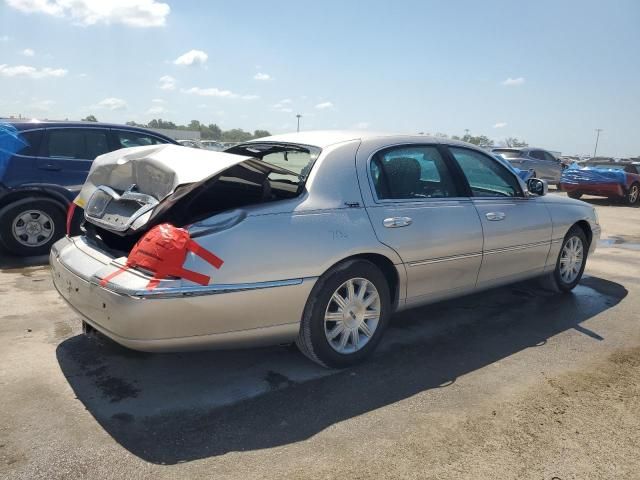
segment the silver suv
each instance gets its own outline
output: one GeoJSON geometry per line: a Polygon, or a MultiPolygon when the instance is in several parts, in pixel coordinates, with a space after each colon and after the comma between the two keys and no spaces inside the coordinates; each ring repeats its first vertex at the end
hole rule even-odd
{"type": "Polygon", "coordinates": [[[499,155],[515,167],[522,170],[527,170],[531,169],[536,173],[532,176],[546,180],[548,183],[556,185],[559,183],[561,174],[564,167],[563,163],[551,153],[545,150],[537,148],[522,148],[501,147],[492,149],[492,154],[499,155]]]}

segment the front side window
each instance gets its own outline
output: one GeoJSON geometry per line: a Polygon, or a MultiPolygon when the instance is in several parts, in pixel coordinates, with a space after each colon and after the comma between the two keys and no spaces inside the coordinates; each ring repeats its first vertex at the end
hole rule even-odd
{"type": "Polygon", "coordinates": [[[535,150],[530,152],[529,156],[535,159],[543,160],[545,159],[544,152],[535,150]]]}
{"type": "Polygon", "coordinates": [[[166,143],[155,137],[141,133],[136,132],[124,131],[115,131],[116,139],[119,148],[125,148],[141,146],[147,146],[166,143]]]}
{"type": "Polygon", "coordinates": [[[385,149],[375,154],[371,161],[371,175],[378,199],[416,199],[454,197],[458,196],[458,192],[445,162],[435,146],[404,146],[385,149]]]}
{"type": "Polygon", "coordinates": [[[497,160],[476,151],[464,148],[450,147],[451,152],[464,174],[470,186],[473,196],[478,197],[494,197],[498,196],[509,197],[515,197],[522,196],[521,188],[515,176],[497,160]]]}
{"type": "Polygon", "coordinates": [[[67,129],[59,129],[49,130],[47,143],[48,151],[48,156],[53,158],[82,159],[93,160],[95,157],[108,151],[107,135],[106,131],[101,130],[81,129],[69,128],[67,129]]]}

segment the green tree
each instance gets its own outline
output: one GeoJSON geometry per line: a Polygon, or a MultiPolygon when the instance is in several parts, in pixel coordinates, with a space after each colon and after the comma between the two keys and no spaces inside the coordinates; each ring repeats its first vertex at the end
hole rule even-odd
{"type": "Polygon", "coordinates": [[[252,134],[241,129],[237,128],[222,132],[222,140],[228,142],[241,142],[246,141],[252,139],[252,134]]]}
{"type": "Polygon", "coordinates": [[[528,143],[523,140],[520,140],[514,137],[509,137],[505,139],[505,143],[507,147],[527,147],[528,143]]]}
{"type": "Polygon", "coordinates": [[[253,138],[255,139],[260,138],[271,136],[270,132],[266,130],[255,130],[253,134],[253,138]]]}
{"type": "Polygon", "coordinates": [[[81,120],[81,121],[90,122],[98,122],[97,118],[93,115],[88,115],[88,116],[82,119],[81,120]]]}
{"type": "Polygon", "coordinates": [[[464,133],[466,134],[461,138],[462,141],[470,143],[475,145],[482,146],[493,146],[494,142],[485,135],[474,136],[468,133],[464,133]]]}

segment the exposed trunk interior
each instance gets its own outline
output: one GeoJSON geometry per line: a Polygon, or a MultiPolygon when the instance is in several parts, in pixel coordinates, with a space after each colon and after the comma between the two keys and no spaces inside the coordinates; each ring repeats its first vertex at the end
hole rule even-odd
{"type": "Polygon", "coordinates": [[[84,221],[85,236],[99,248],[115,256],[126,256],[143,234],[155,225],[166,222],[182,227],[227,211],[264,203],[273,202],[297,197],[304,189],[304,183],[313,162],[319,153],[302,147],[268,144],[270,145],[249,145],[235,149],[235,153],[254,156],[256,160],[248,160],[233,166],[200,184],[178,187],[174,193],[163,200],[155,207],[149,219],[143,227],[135,231],[118,232],[89,221],[84,221]],[[287,168],[291,160],[294,164],[291,170],[287,168]]]}

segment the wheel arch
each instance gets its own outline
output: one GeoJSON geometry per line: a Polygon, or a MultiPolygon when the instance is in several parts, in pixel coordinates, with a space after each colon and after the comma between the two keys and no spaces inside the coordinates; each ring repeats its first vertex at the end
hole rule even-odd
{"type": "Polygon", "coordinates": [[[32,198],[33,199],[40,199],[49,200],[59,207],[63,214],[66,214],[66,211],[70,202],[69,200],[59,193],[43,189],[25,189],[12,192],[7,195],[0,200],[0,209],[1,209],[21,200],[32,198]]]}
{"type": "Polygon", "coordinates": [[[392,301],[392,310],[396,310],[400,300],[400,292],[402,288],[400,274],[396,265],[385,255],[378,253],[359,253],[344,258],[330,266],[323,274],[324,274],[342,263],[353,260],[359,260],[359,259],[368,261],[380,269],[387,280],[392,301]]]}
{"type": "Polygon", "coordinates": [[[590,246],[593,238],[593,233],[591,229],[590,224],[585,220],[581,220],[573,224],[571,228],[575,226],[581,229],[584,233],[588,243],[588,247],[590,246]]]}

